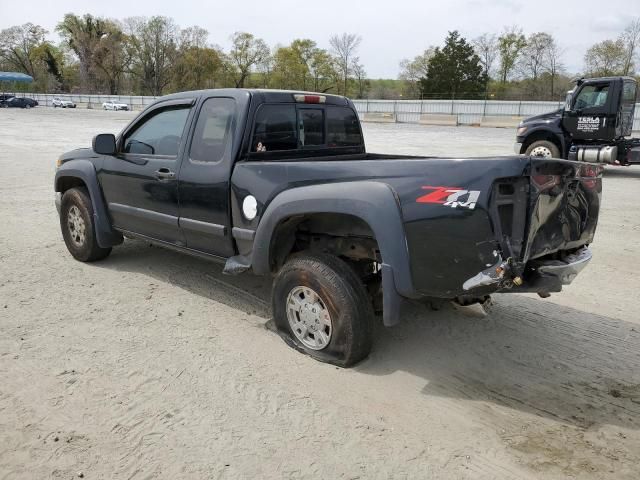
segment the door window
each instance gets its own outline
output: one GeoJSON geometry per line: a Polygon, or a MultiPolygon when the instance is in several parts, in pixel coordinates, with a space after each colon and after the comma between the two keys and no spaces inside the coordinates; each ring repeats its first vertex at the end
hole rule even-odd
{"type": "Polygon", "coordinates": [[[199,162],[207,162],[212,163],[219,162],[223,157],[227,148],[231,143],[233,131],[232,127],[232,123],[235,113],[235,103],[233,99],[229,98],[210,98],[204,102],[195,127],[192,143],[190,149],[190,159],[199,162]]]}
{"type": "Polygon", "coordinates": [[[578,94],[574,104],[574,109],[576,110],[580,109],[597,108],[603,107],[606,103],[609,90],[609,84],[594,85],[585,85],[578,94]]]}
{"type": "Polygon", "coordinates": [[[142,124],[135,128],[133,132],[127,135],[123,150],[125,153],[136,154],[164,156],[177,156],[184,129],[189,111],[189,107],[180,107],[161,110],[144,120],[142,124]]]}

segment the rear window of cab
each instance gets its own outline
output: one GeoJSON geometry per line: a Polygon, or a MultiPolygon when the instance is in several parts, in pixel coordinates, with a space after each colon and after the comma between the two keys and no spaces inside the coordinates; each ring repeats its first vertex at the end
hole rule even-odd
{"type": "Polygon", "coordinates": [[[359,121],[356,114],[351,108],[331,105],[306,105],[302,106],[295,104],[262,104],[256,114],[250,148],[250,152],[262,153],[266,152],[349,147],[361,146],[363,142],[359,121]]]}

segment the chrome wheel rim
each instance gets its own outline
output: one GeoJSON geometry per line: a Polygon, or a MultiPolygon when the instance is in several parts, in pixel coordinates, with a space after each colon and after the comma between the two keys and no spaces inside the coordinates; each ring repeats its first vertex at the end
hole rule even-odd
{"type": "Polygon", "coordinates": [[[292,331],[298,340],[306,347],[313,350],[322,350],[330,343],[332,332],[332,323],[330,314],[325,304],[317,293],[311,288],[304,286],[297,286],[292,289],[287,298],[287,318],[292,331]]]}
{"type": "Polygon", "coordinates": [[[550,149],[546,147],[542,146],[539,146],[534,148],[531,152],[531,156],[541,157],[546,158],[550,158],[552,157],[552,153],[550,149]]]}
{"type": "Polygon", "coordinates": [[[85,237],[86,225],[77,206],[73,205],[68,211],[67,220],[67,224],[70,237],[72,241],[75,246],[79,247],[83,246],[85,241],[85,237]]]}

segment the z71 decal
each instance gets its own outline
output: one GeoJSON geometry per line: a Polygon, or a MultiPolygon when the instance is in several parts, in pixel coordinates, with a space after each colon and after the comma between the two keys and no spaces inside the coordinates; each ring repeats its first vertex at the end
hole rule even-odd
{"type": "Polygon", "coordinates": [[[473,210],[475,207],[481,192],[474,190],[467,190],[459,187],[423,186],[422,190],[432,190],[428,194],[418,197],[416,203],[423,203],[440,204],[454,208],[460,207],[473,210]]]}

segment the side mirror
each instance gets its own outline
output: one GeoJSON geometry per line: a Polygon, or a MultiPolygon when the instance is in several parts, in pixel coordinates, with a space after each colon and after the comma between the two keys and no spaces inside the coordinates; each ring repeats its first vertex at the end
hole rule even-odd
{"type": "Polygon", "coordinates": [[[93,138],[92,145],[94,152],[103,155],[107,155],[112,156],[116,154],[116,140],[114,134],[98,134],[93,138]]]}

